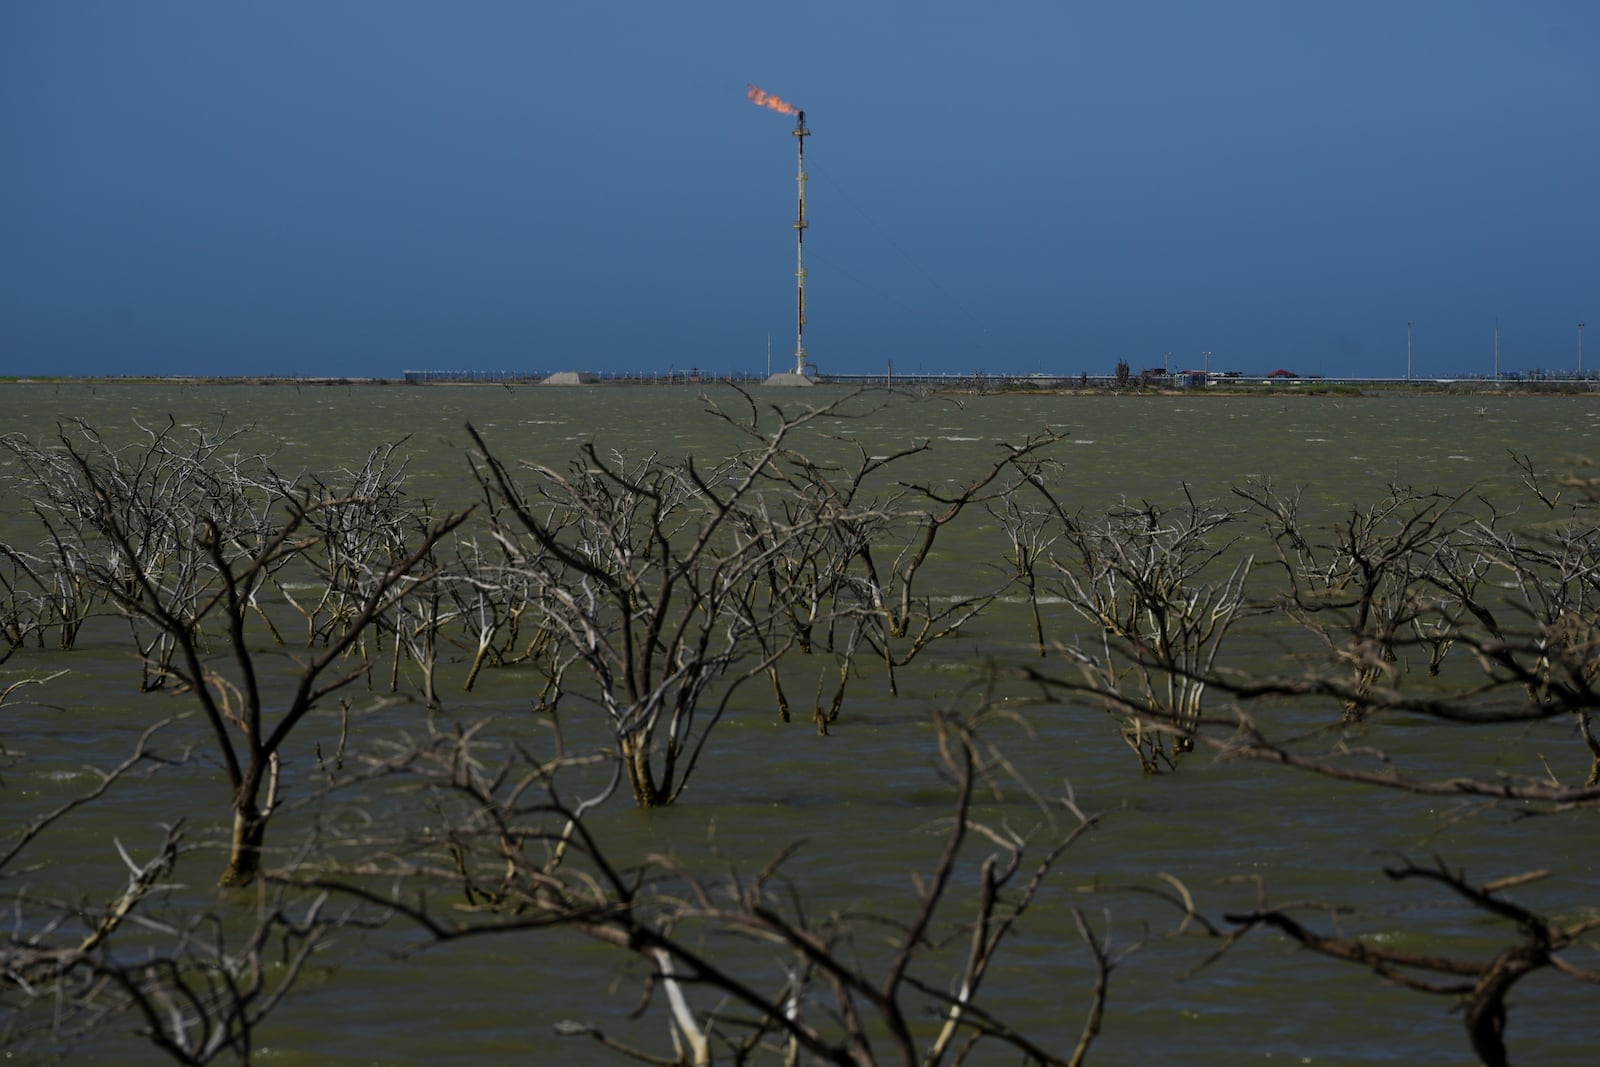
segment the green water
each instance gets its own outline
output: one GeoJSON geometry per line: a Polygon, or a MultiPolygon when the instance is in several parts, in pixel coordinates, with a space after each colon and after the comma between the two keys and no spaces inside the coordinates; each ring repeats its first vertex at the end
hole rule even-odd
{"type": "MultiPolygon", "coordinates": [[[[1381,869],[1398,858],[1442,856],[1482,881],[1546,866],[1553,874],[1516,898],[1549,914],[1600,904],[1592,813],[1521,820],[1505,809],[1362,789],[1267,767],[1188,761],[1178,774],[1144,777],[1103,712],[1062,705],[1033,709],[1002,746],[1042,792],[1066,790],[1105,822],[1064,857],[1011,952],[989,980],[990,1007],[1045,1046],[1071,1051],[1093,981],[1070,914],[1077,905],[1111,927],[1117,944],[1146,941],[1113,975],[1107,1016],[1091,1064],[1470,1064],[1471,1056],[1448,1000],[1390,988],[1366,973],[1257,933],[1199,972],[1216,943],[1172,936],[1175,913],[1119,886],[1159,886],[1162,872],[1183,879],[1206,914],[1249,909],[1261,878],[1275,900],[1316,899],[1358,908],[1352,927],[1420,948],[1477,953],[1498,942],[1474,914],[1443,907],[1441,892],[1388,882],[1381,869]]],[[[1510,499],[1519,478],[1511,452],[1553,469],[1572,456],[1600,456],[1600,404],[1584,398],[1194,398],[968,397],[857,403],[853,417],[809,430],[813,449],[880,452],[926,440],[930,449],[904,466],[905,478],[956,484],[1032,431],[1061,433],[1052,489],[1090,513],[1124,497],[1174,503],[1185,487],[1204,500],[1249,477],[1303,488],[1311,514],[1328,518],[1396,483],[1510,499]]],[[[623,857],[648,848],[709,862],[708,828],[722,853],[758,865],[787,841],[806,840],[790,874],[816,902],[910,915],[913,872],[932,869],[949,800],[933,769],[926,712],[981,676],[984,661],[1028,654],[1004,609],[908,670],[897,698],[869,671],[857,683],[831,737],[777,719],[763,693],[752,689],[713,736],[710,753],[678,807],[642,814],[618,798],[593,823],[623,857]]],[[[64,418],[80,418],[111,436],[137,437],[136,423],[250,427],[247,439],[283,469],[330,471],[359,463],[371,447],[406,436],[411,492],[458,507],[476,498],[464,451],[471,422],[504,459],[564,463],[588,439],[601,449],[721,457],[739,440],[692,389],[71,384],[0,385],[0,430],[44,440],[64,418]]],[[[556,1021],[577,1018],[657,1050],[667,1048],[660,1005],[633,1021],[636,963],[570,933],[525,933],[394,956],[420,940],[395,931],[344,937],[296,996],[259,1029],[262,1063],[612,1063],[595,1044],[553,1036],[556,1021]]],[[[22,757],[7,768],[0,801],[14,823],[87,786],[86,764],[114,763],[146,722],[184,706],[170,694],[140,694],[131,650],[110,630],[72,654],[21,653],[0,667],[0,682],[63,668],[70,674],[18,696],[0,712],[0,742],[22,757]]],[[[184,815],[199,832],[222,824],[225,785],[217,768],[203,764],[128,786],[51,839],[49,878],[87,896],[111,890],[125,877],[111,842],[153,843],[159,823],[184,815]]],[[[1516,1062],[1583,1064],[1596,1041],[1597,989],[1540,974],[1518,986],[1508,1036],[1516,1062]]],[[[1540,752],[1569,779],[1585,755],[1567,727],[1550,725],[1511,738],[1444,729],[1384,739],[1429,767],[1490,766],[1540,752]]],[[[464,694],[459,663],[440,681],[446,714],[466,719],[526,709],[526,679],[495,673],[464,694]]],[[[939,544],[942,575],[980,575],[996,552],[991,530],[974,521],[939,544]]],[[[116,1022],[80,1052],[100,1062],[166,1062],[116,1022]]],[[[214,874],[203,856],[185,872],[197,907],[221,907],[206,887],[214,874]]],[[[25,501],[11,497],[0,520],[0,540],[26,536],[25,501]]],[[[757,393],[761,404],[817,402],[831,392],[757,393]]],[[[777,985],[780,962],[755,959],[759,982],[777,985]]],[[[711,392],[730,411],[744,402],[733,392],[711,392]]]]}

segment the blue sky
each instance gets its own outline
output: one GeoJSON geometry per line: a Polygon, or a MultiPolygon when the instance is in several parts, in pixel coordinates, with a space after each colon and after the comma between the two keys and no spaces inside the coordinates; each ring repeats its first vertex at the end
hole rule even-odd
{"type": "Polygon", "coordinates": [[[747,101],[750,82],[807,111],[809,354],[821,371],[1109,373],[1116,362],[1219,369],[1403,376],[1409,320],[1418,376],[1491,372],[1498,322],[1501,369],[1574,367],[1581,320],[1594,320],[1585,369],[1600,369],[1600,5],[1592,2],[1129,0],[1122,2],[652,2],[8,0],[0,15],[0,373],[398,375],[405,369],[759,372],[793,362],[795,147],[791,120],[747,101]]]}

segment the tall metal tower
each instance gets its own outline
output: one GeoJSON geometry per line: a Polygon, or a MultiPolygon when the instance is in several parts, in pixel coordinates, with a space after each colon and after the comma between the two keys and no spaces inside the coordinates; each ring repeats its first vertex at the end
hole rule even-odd
{"type": "Polygon", "coordinates": [[[804,152],[805,138],[811,135],[805,124],[805,112],[797,109],[795,127],[792,134],[797,138],[798,158],[797,180],[798,192],[798,214],[794,224],[797,241],[797,341],[795,374],[804,376],[806,367],[806,351],[803,338],[806,321],[806,273],[803,254],[804,237],[808,224],[806,214],[806,188],[807,176],[804,164],[804,152]]]}
{"type": "Polygon", "coordinates": [[[808,224],[806,213],[806,190],[807,176],[804,163],[804,144],[811,132],[806,128],[804,112],[780,98],[767,93],[754,85],[747,85],[747,98],[755,104],[797,118],[793,133],[797,140],[798,158],[797,182],[798,190],[798,211],[794,226],[796,233],[797,325],[797,339],[794,371],[769,376],[766,385],[810,385],[814,382],[806,376],[807,354],[804,343],[804,330],[806,322],[806,282],[807,274],[804,263],[804,237],[808,224]]]}

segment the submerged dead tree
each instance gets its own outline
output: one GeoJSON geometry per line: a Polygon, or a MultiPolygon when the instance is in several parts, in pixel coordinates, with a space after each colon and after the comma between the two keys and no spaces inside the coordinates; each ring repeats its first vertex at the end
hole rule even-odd
{"type": "MultiPolygon", "coordinates": [[[[22,816],[0,840],[0,897],[8,917],[0,943],[0,1055],[60,1060],[102,1031],[133,1032],[173,1062],[191,1067],[220,1061],[248,1065],[257,1047],[256,1030],[281,1007],[307,972],[313,957],[335,934],[381,921],[384,915],[356,906],[333,907],[327,895],[264,887],[240,908],[236,897],[215,908],[185,885],[200,850],[190,842],[187,821],[180,817],[145,828],[119,822],[129,839],[99,839],[110,878],[86,878],[82,862],[64,877],[56,868],[52,849],[59,834],[83,831],[153,776],[171,774],[192,761],[191,749],[164,745],[180,715],[147,727],[118,764],[87,768],[93,784],[44,811],[22,816]]],[[[0,705],[16,691],[15,685],[0,693],[0,705]]],[[[29,755],[19,754],[24,775],[29,755]]],[[[27,679],[47,687],[50,678],[27,679]]]]}
{"type": "Polygon", "coordinates": [[[35,550],[25,556],[17,549],[7,554],[23,566],[23,575],[45,589],[50,609],[40,625],[57,631],[61,649],[73,647],[82,628],[96,613],[120,615],[129,626],[143,665],[143,688],[161,687],[174,650],[170,633],[122,604],[140,574],[159,575],[166,600],[178,611],[190,611],[204,592],[209,567],[203,549],[192,535],[200,514],[246,539],[260,535],[266,498],[258,482],[265,468],[261,456],[238,452],[243,431],[222,427],[181,429],[170,418],[166,426],[137,426],[139,439],[122,448],[109,443],[99,431],[78,419],[62,426],[55,445],[36,445],[21,435],[6,435],[0,442],[19,462],[22,473],[14,486],[18,499],[27,501],[44,534],[35,550]],[[92,456],[93,477],[86,480],[83,468],[92,456]],[[115,525],[116,543],[108,545],[106,530],[115,525]]]}
{"type": "Polygon", "coordinates": [[[784,464],[793,432],[830,412],[826,407],[779,420],[757,445],[705,469],[691,459],[604,457],[588,443],[580,460],[565,470],[526,461],[514,472],[475,429],[468,428],[478,449],[477,476],[484,491],[494,534],[506,555],[505,569],[525,590],[538,627],[555,635],[559,647],[551,655],[583,665],[592,684],[587,693],[603,712],[636,803],[644,808],[671,803],[683,792],[708,735],[741,685],[766,673],[801,637],[792,620],[814,600],[813,581],[828,581],[835,564],[826,561],[841,515],[829,509],[784,509],[784,464]]]}
{"type": "MultiPolygon", "coordinates": [[[[1062,534],[1067,543],[1086,546],[1076,579],[1058,586],[1080,617],[1099,622],[1101,640],[1061,642],[1065,668],[1024,667],[1047,701],[1100,703],[1150,732],[1177,736],[1224,759],[1266,762],[1335,780],[1424,796],[1510,805],[1517,814],[1578,818],[1600,806],[1592,716],[1600,706],[1600,628],[1595,625],[1600,558],[1594,495],[1567,494],[1558,509],[1547,494],[1525,512],[1480,499],[1392,487],[1380,501],[1347,509],[1328,521],[1308,517],[1299,496],[1252,484],[1236,490],[1262,534],[1189,569],[1175,543],[1164,572],[1177,576],[1159,603],[1195,606],[1203,618],[1228,621],[1201,658],[1158,638],[1166,611],[1146,611],[1148,587],[1113,538],[1062,534]],[[1583,771],[1546,749],[1510,758],[1536,725],[1572,721],[1585,746],[1583,771]],[[1173,693],[1204,688],[1208,702],[1184,719],[1150,693],[1164,678],[1173,693]],[[1253,603],[1240,612],[1242,570],[1258,550],[1276,564],[1254,567],[1253,603]],[[1462,726],[1495,732],[1502,744],[1464,749],[1457,737],[1462,726]],[[1417,744],[1418,726],[1450,727],[1435,752],[1417,744]],[[1390,729],[1407,742],[1407,759],[1386,752],[1390,729]]],[[[1297,915],[1306,905],[1268,906],[1228,914],[1233,939],[1254,928],[1271,928],[1319,954],[1356,963],[1403,987],[1458,998],[1474,1053],[1486,1064],[1508,1064],[1505,1034],[1510,991],[1522,977],[1542,970],[1585,983],[1600,982],[1592,960],[1600,921],[1587,912],[1555,918],[1510,901],[1505,891],[1547,876],[1539,872],[1476,884],[1440,863],[1430,867],[1407,863],[1385,871],[1395,881],[1426,880],[1444,886],[1473,909],[1516,928],[1503,948],[1486,956],[1388,947],[1341,933],[1323,934],[1297,915]]],[[[1197,919],[1185,892],[1185,928],[1197,919]]],[[[1222,924],[1204,924],[1219,937],[1222,924]]]]}
{"type": "Polygon", "coordinates": [[[276,804],[283,745],[321,700],[368,673],[372,663],[359,647],[392,614],[438,543],[463,521],[465,513],[430,519],[394,511],[388,450],[377,449],[346,487],[281,476],[259,455],[233,451],[236,436],[199,429],[145,428],[142,442],[117,448],[83,423],[62,431],[55,448],[39,448],[15,437],[6,441],[34,478],[30,491],[61,565],[134,629],[148,688],[170,685],[194,699],[205,718],[230,787],[233,825],[222,885],[243,885],[254,879],[268,821],[276,804]],[[307,620],[306,645],[286,678],[266,668],[262,649],[282,642],[260,600],[269,588],[290,599],[290,575],[320,591],[312,607],[296,603],[307,620]]]}
{"type": "MultiPolygon", "coordinates": [[[[1288,723],[1305,741],[1377,718],[1404,716],[1483,725],[1529,723],[1572,716],[1588,736],[1589,715],[1600,705],[1600,629],[1592,623],[1600,604],[1600,536],[1595,535],[1594,505],[1570,493],[1565,518],[1538,511],[1532,517],[1481,501],[1392,487],[1383,499],[1322,523],[1305,518],[1298,496],[1255,483],[1234,490],[1244,507],[1125,508],[1100,519],[1052,510],[1056,539],[1048,590],[1093,629],[1057,643],[1070,671],[1028,670],[1048,693],[1084,696],[1127,718],[1133,726],[1230,753],[1296,763],[1304,751],[1272,740],[1271,723],[1288,723]]],[[[1549,778],[1528,778],[1529,796],[1551,794],[1549,778]]],[[[1373,777],[1397,777],[1388,765],[1373,777]]]]}
{"type": "MultiPolygon", "coordinates": [[[[802,516],[827,516],[821,556],[788,557],[787,564],[807,570],[800,587],[809,590],[790,615],[802,652],[827,651],[839,659],[839,679],[827,710],[818,701],[818,724],[823,730],[837,715],[858,652],[882,663],[891,694],[898,692],[897,672],[936,644],[959,633],[1009,591],[1017,579],[1000,567],[962,565],[954,574],[940,558],[942,548],[980,521],[973,516],[1002,507],[1047,464],[1047,450],[1061,439],[1053,430],[1030,433],[1020,444],[996,441],[974,473],[940,479],[909,476],[904,468],[928,462],[934,448],[924,439],[882,451],[851,434],[847,421],[826,436],[826,449],[787,449],[774,473],[783,491],[772,502],[790,522],[802,516]]],[[[713,408],[731,427],[759,440],[763,433],[754,402],[741,392],[747,408],[742,417],[713,408]]],[[[827,414],[843,415],[836,403],[827,414]]]]}
{"type": "MultiPolygon", "coordinates": [[[[840,589],[854,594],[855,604],[843,613],[857,622],[868,646],[883,658],[892,691],[897,691],[894,673],[935,643],[957,634],[1012,588],[1019,577],[996,567],[986,587],[968,588],[948,580],[934,592],[926,575],[938,544],[948,540],[947,533],[967,514],[992,508],[1015,495],[1021,486],[1039,483],[1044,465],[1041,454],[1061,439],[1059,434],[1047,431],[1028,436],[1021,444],[996,443],[993,456],[972,478],[952,485],[929,482],[901,482],[889,513],[892,517],[875,536],[864,541],[856,555],[858,566],[845,576],[840,589]]],[[[987,570],[967,565],[964,577],[987,570]]]]}
{"type": "MultiPolygon", "coordinates": [[[[1201,723],[1208,677],[1216,668],[1234,624],[1250,610],[1244,592],[1255,561],[1251,553],[1228,557],[1237,543],[1235,511],[1196,501],[1185,488],[1184,504],[1170,509],[1151,503],[1119,505],[1100,517],[1070,511],[1042,477],[1030,483],[1045,505],[1029,511],[1014,508],[1001,517],[1018,554],[1014,558],[1022,582],[1033,592],[1035,620],[1041,595],[1063,603],[1088,628],[1080,639],[1057,646],[1082,677],[1081,687],[1121,720],[1123,737],[1147,773],[1173,767],[1177,756],[1194,748],[1192,733],[1201,723]],[[1047,545],[1046,550],[1023,553],[1022,545],[1047,545]]],[[[1041,641],[1044,624],[1036,622],[1041,641]]]]}
{"type": "Polygon", "coordinates": [[[660,1016],[671,1051],[655,1049],[582,1020],[561,1024],[558,1032],[636,1062],[704,1065],[713,1063],[952,1064],[1008,1054],[1038,1064],[1080,1065],[1100,1031],[1112,972],[1137,943],[1118,945],[1079,909],[1073,914],[1088,957],[1084,1021],[1075,1036],[1043,1035],[1009,1023],[989,979],[1004,968],[1064,853],[1098,824],[1068,796],[1045,801],[1018,779],[993,736],[1012,719],[982,708],[971,716],[933,715],[937,770],[951,798],[926,870],[913,875],[914,891],[867,914],[820,909],[803,868],[807,845],[782,846],[758,869],[734,862],[712,874],[663,854],[624,859],[593,827],[588,814],[606,790],[578,801],[560,783],[577,769],[568,756],[537,760],[525,748],[511,756],[477,727],[437,731],[426,748],[396,749],[372,773],[392,773],[427,791],[437,823],[375,849],[365,864],[281,871],[284,881],[392,910],[438,941],[575,933],[635,957],[641,1007],[660,1016]],[[1017,825],[1032,802],[1033,825],[1017,825]],[[439,907],[452,896],[466,907],[439,907]]]}
{"type": "Polygon", "coordinates": [[[790,650],[826,650],[837,657],[837,684],[827,709],[819,691],[816,719],[823,731],[838,712],[857,652],[869,650],[892,672],[933,642],[956,632],[993,601],[1012,579],[1000,574],[993,588],[952,596],[920,591],[918,582],[941,536],[961,515],[1005,494],[1055,436],[1045,434],[1006,448],[975,477],[952,488],[894,480],[893,465],[926,449],[921,444],[877,457],[845,436],[829,433],[830,448],[855,459],[824,461],[795,444],[802,431],[835,430],[855,416],[848,397],[797,413],[761,409],[744,393],[743,413],[713,412],[747,444],[708,468],[689,458],[605,456],[590,442],[579,461],[565,469],[527,461],[514,470],[472,429],[479,456],[477,471],[496,536],[508,558],[504,568],[527,590],[541,629],[557,635],[557,660],[584,666],[639,806],[673,803],[688,781],[708,735],[741,685],[759,676],[772,680],[781,709],[788,707],[777,666],[790,650]]]}
{"type": "Polygon", "coordinates": [[[1346,705],[1347,715],[1356,720],[1364,713],[1362,693],[1393,682],[1402,650],[1416,642],[1429,648],[1429,670],[1436,674],[1460,621],[1449,613],[1439,614],[1441,587],[1458,595],[1478,586],[1482,571],[1474,553],[1461,554],[1458,533],[1466,520],[1457,510],[1462,498],[1390,484],[1380,501],[1352,506],[1337,522],[1313,530],[1300,521],[1298,497],[1281,495],[1268,483],[1237,486],[1234,491],[1258,515],[1276,550],[1280,570],[1287,587],[1276,603],[1338,661],[1347,665],[1355,687],[1346,705]]]}

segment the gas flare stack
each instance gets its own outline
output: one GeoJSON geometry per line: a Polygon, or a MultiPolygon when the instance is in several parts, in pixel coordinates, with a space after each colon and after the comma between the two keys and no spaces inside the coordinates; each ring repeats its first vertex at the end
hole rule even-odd
{"type": "Polygon", "coordinates": [[[810,133],[805,124],[805,113],[778,97],[766,93],[754,85],[748,85],[747,98],[758,105],[797,118],[793,134],[796,138],[798,162],[797,176],[798,196],[798,212],[794,226],[796,234],[797,324],[797,342],[794,371],[772,374],[766,381],[767,385],[809,386],[814,382],[806,373],[807,355],[804,343],[804,329],[806,322],[806,282],[807,274],[804,264],[804,237],[808,224],[806,214],[806,185],[807,177],[804,164],[804,143],[810,133]]]}

